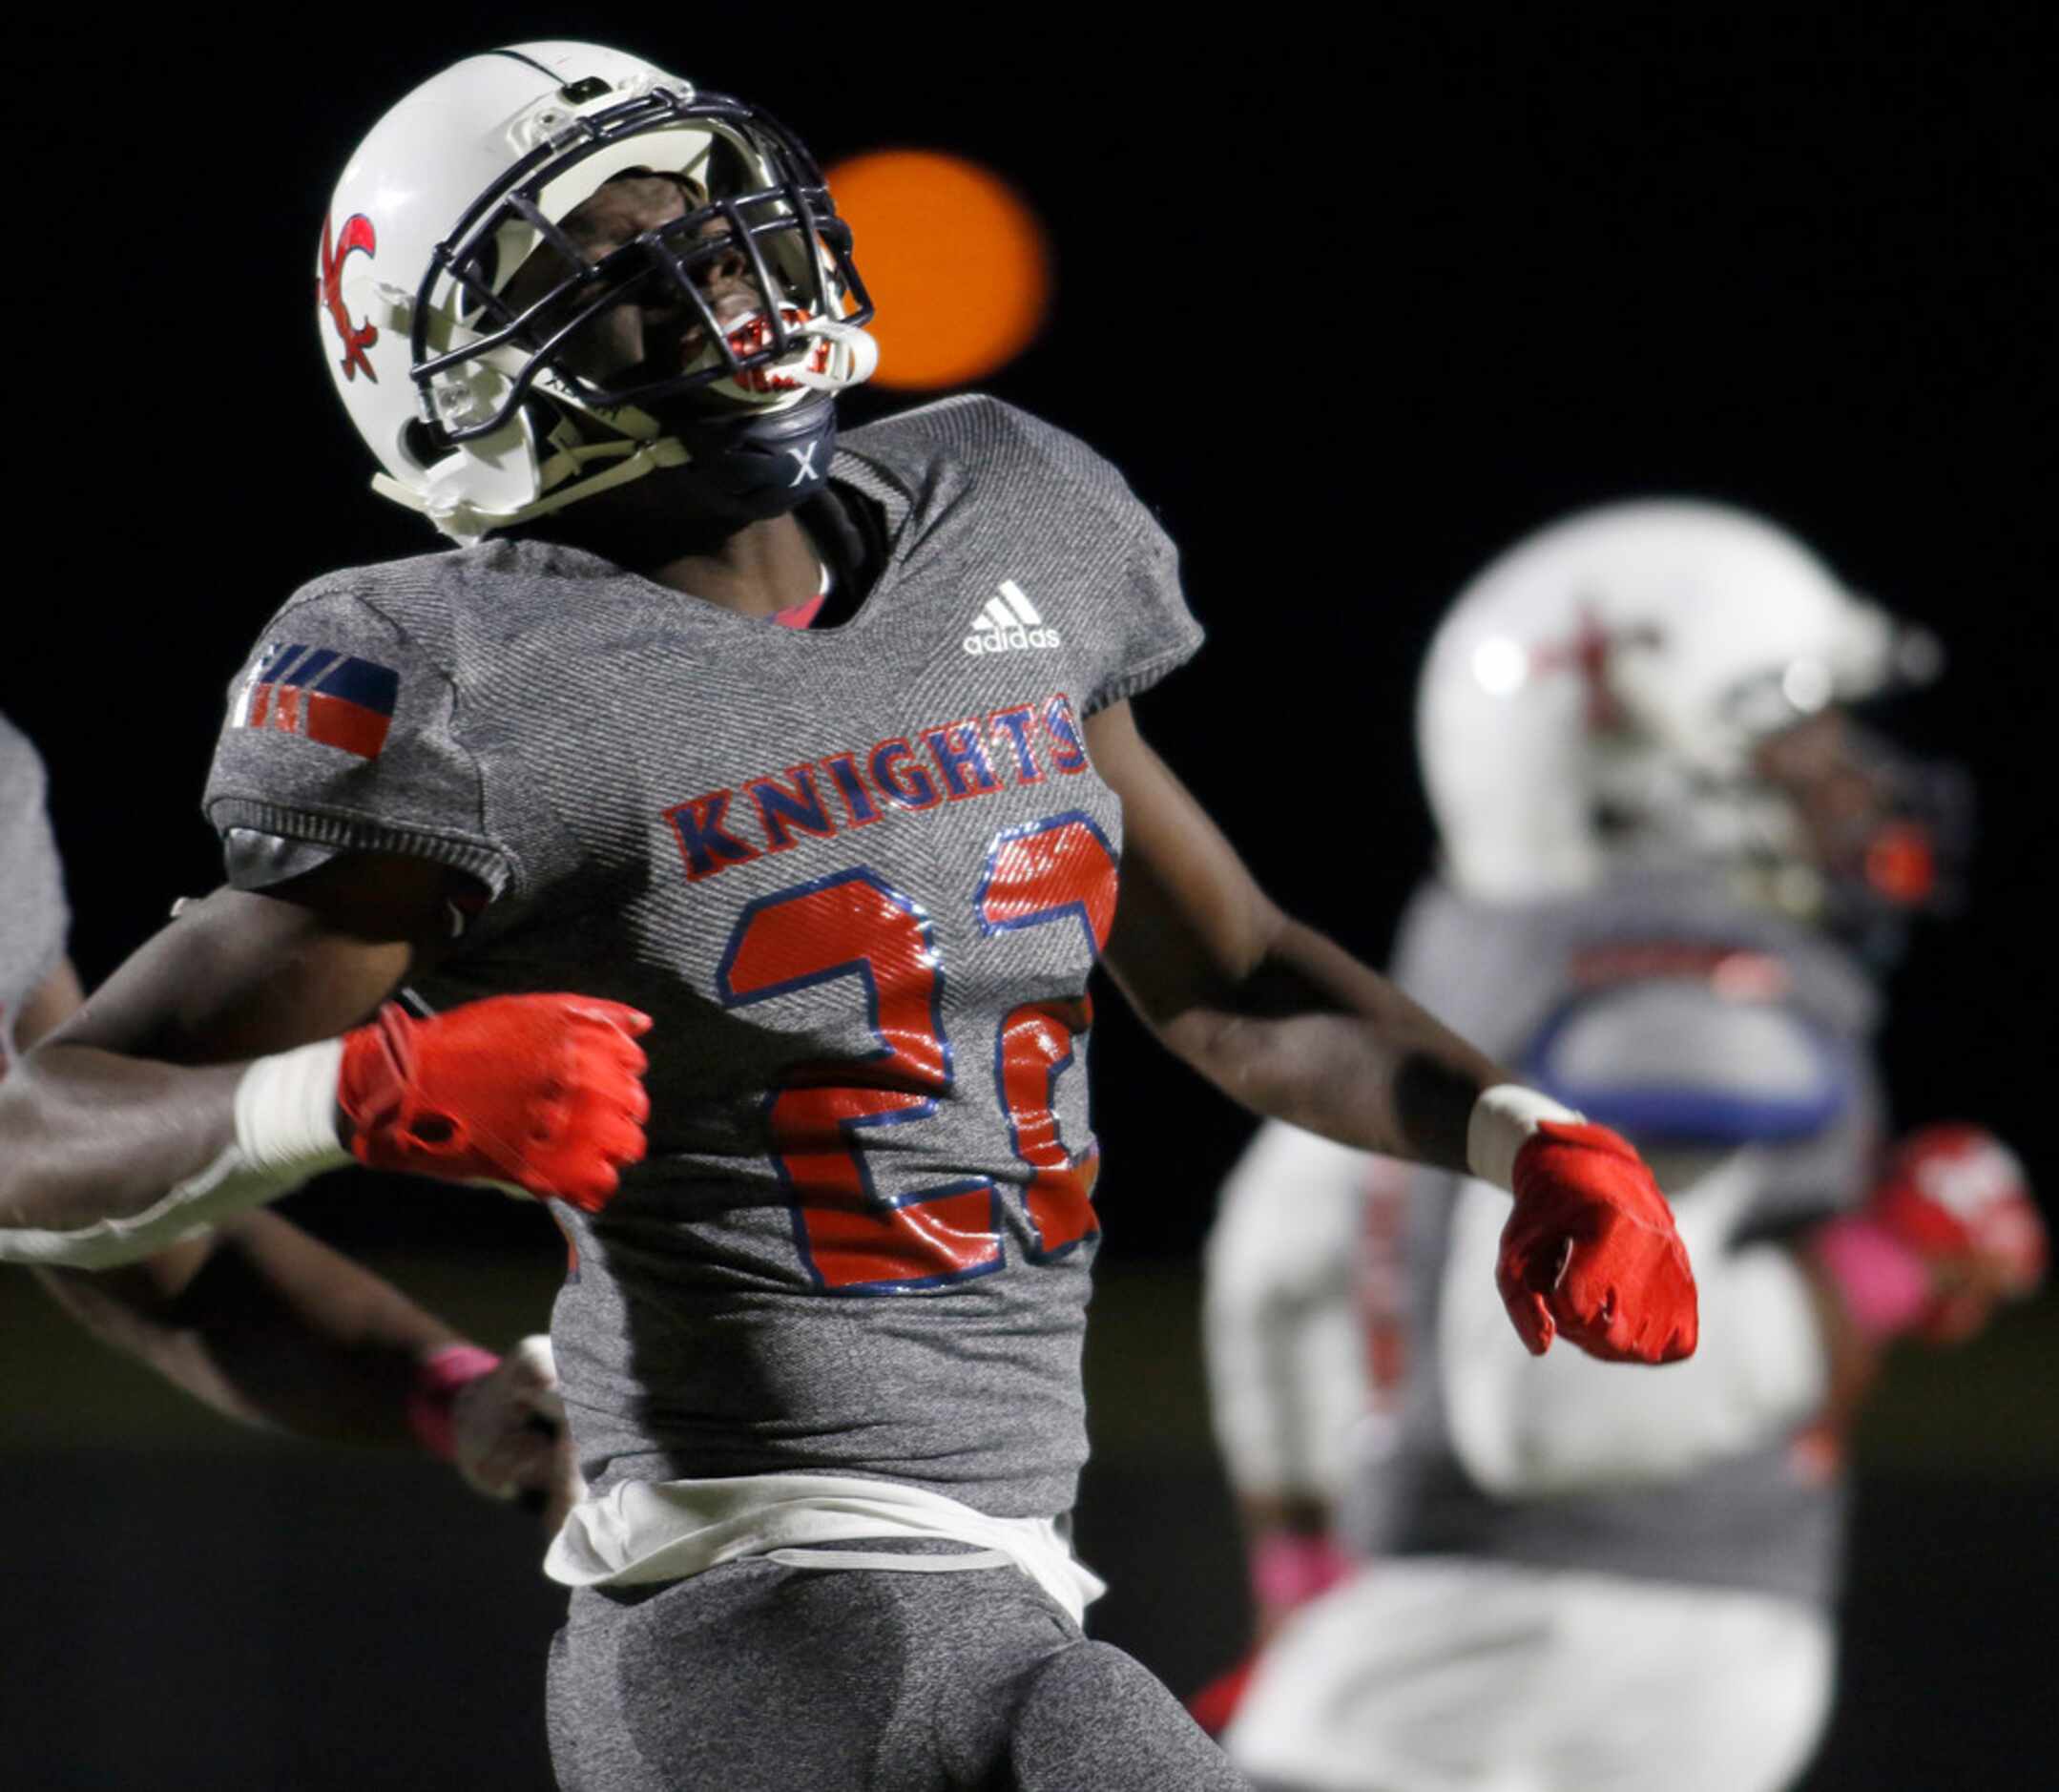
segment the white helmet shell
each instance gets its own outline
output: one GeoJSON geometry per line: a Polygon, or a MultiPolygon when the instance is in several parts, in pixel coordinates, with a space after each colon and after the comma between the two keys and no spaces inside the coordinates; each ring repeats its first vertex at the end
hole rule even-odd
{"type": "Polygon", "coordinates": [[[1666,499],[1619,504],[1578,514],[1525,539],[1494,561],[1463,591],[1435,635],[1419,686],[1418,756],[1452,880],[1487,901],[1525,901],[1591,888],[1606,872],[1616,840],[1600,825],[1605,810],[1631,822],[1627,837],[1646,850],[1659,837],[1694,851],[1736,849],[1755,741],[1828,706],[1880,691],[1893,672],[1899,636],[1889,617],[1855,596],[1797,539],[1764,519],[1710,502],[1666,499]]]}
{"type": "MultiPolygon", "coordinates": [[[[711,116],[653,116],[623,135],[596,142],[591,121],[656,94],[695,103],[692,84],[620,51],[575,42],[535,42],[468,56],[415,89],[381,117],[345,166],[324,219],[317,265],[318,322],[331,377],[347,412],[384,469],[375,489],[427,514],[446,533],[464,541],[683,456],[654,419],[629,405],[600,409],[558,371],[514,346],[491,346],[495,320],[483,314],[479,295],[502,288],[545,237],[534,219],[555,222],[614,177],[639,166],[706,180],[712,156],[727,154],[755,179],[779,187],[761,137],[729,120],[749,112],[737,101],[711,116]],[[599,448],[539,433],[538,406],[511,401],[533,387],[560,407],[596,414],[617,441],[599,448]],[[480,278],[469,289],[447,270],[461,229],[477,217],[490,226],[468,260],[480,278]],[[479,209],[526,162],[535,170],[524,209],[479,209]],[[482,341],[489,345],[431,372],[424,365],[482,341]],[[505,419],[482,433],[474,427],[505,410],[505,419]]],[[[806,320],[801,379],[722,385],[715,388],[739,407],[780,408],[866,377],[875,358],[870,338],[851,323],[786,309],[786,321],[806,320]]],[[[826,254],[832,300],[845,300],[826,254]]]]}

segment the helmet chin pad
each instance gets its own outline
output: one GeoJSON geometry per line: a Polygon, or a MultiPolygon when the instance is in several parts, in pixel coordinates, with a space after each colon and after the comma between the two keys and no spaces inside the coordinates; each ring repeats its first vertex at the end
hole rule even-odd
{"type": "Polygon", "coordinates": [[[821,491],[826,484],[835,449],[837,423],[833,397],[815,393],[788,408],[694,420],[666,416],[667,431],[686,448],[688,464],[673,472],[692,507],[712,521],[744,524],[781,515],[821,491]]]}

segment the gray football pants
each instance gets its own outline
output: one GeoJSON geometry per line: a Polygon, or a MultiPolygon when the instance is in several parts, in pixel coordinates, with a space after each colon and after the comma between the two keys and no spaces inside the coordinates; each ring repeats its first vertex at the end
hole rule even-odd
{"type": "Polygon", "coordinates": [[[1156,1678],[1118,1649],[1088,1639],[1033,1582],[1011,1567],[931,1573],[856,1570],[816,1571],[754,1558],[651,1588],[576,1590],[551,1652],[548,1711],[554,1767],[563,1792],[1244,1792],[1246,1782],[1156,1678]]]}

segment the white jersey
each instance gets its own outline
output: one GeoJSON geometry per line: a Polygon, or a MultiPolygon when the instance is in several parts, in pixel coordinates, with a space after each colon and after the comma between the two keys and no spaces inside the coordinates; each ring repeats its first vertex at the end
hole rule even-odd
{"type": "Polygon", "coordinates": [[[1217,1427],[1241,1491],[1315,1493],[1340,1503],[1347,1541],[1379,1562],[1295,1613],[1263,1655],[1224,1743],[1260,1785],[1332,1792],[1625,1792],[1661,1782],[1675,1792],[1768,1792],[1790,1783],[1813,1750],[1830,1708],[1834,1642],[1828,1606],[1840,1558],[1841,1497],[1820,1451],[1797,1446],[1824,1391],[1825,1364],[1809,1292],[1782,1237],[1858,1196],[1880,1106],[1867,1047],[1877,1005],[1865,977],[1823,940],[1682,884],[1655,879],[1570,904],[1497,912],[1432,886],[1412,906],[1396,953],[1401,983],[1544,1090],[1636,1137],[1667,1187],[1697,1274],[1703,1326],[1696,1357],[1656,1372],[1599,1364],[1566,1346],[1531,1360],[1509,1328],[1491,1274],[1508,1198],[1487,1185],[1362,1156],[1279,1125],[1264,1127],[1229,1181],[1209,1253],[1208,1336],[1217,1427]]]}
{"type": "Polygon", "coordinates": [[[1397,951],[1397,976],[1410,991],[1542,1088],[1638,1140],[1673,1196],[1700,1285],[1704,1335],[1695,1359],[1657,1373],[1626,1371],[1563,1349],[1530,1360],[1508,1325],[1491,1276],[1507,1196],[1437,1171],[1404,1171],[1276,1124],[1263,1128],[1231,1180],[1210,1251],[1208,1334],[1217,1417],[1234,1480],[1245,1491],[1319,1493],[1341,1504],[1347,1538],[1367,1554],[1463,1555],[1826,1601],[1834,1590],[1842,1515],[1836,1483],[1796,1437],[1823,1393],[1824,1365],[1806,1289],[1780,1239],[1859,1197],[1880,1117],[1868,1041],[1877,1011],[1871,986],[1845,955],[1812,933],[1711,896],[1702,886],[1656,878],[1575,903],[1489,910],[1433,885],[1412,906],[1397,951]]]}

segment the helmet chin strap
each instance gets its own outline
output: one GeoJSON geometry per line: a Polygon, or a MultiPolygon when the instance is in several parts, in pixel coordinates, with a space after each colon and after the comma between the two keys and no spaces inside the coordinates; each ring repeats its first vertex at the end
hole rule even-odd
{"type": "Polygon", "coordinates": [[[629,440],[579,445],[559,450],[541,469],[544,495],[509,512],[486,512],[465,500],[441,503],[434,492],[421,494],[382,472],[373,476],[372,487],[379,494],[428,517],[442,531],[463,541],[473,541],[491,531],[554,513],[578,501],[632,482],[657,469],[683,466],[691,459],[684,445],[672,436],[642,442],[629,440]],[[583,469],[612,460],[616,464],[581,477],[583,469]]]}
{"type": "Polygon", "coordinates": [[[507,512],[487,512],[463,500],[440,504],[434,490],[422,494],[381,472],[371,481],[378,493],[427,516],[446,533],[464,541],[545,517],[665,469],[680,473],[683,502],[709,522],[740,526],[783,514],[824,489],[835,451],[837,427],[834,399],[824,392],[775,410],[703,420],[663,420],[655,437],[620,436],[597,442],[563,440],[568,431],[553,433],[559,445],[538,469],[539,496],[507,512]]]}

